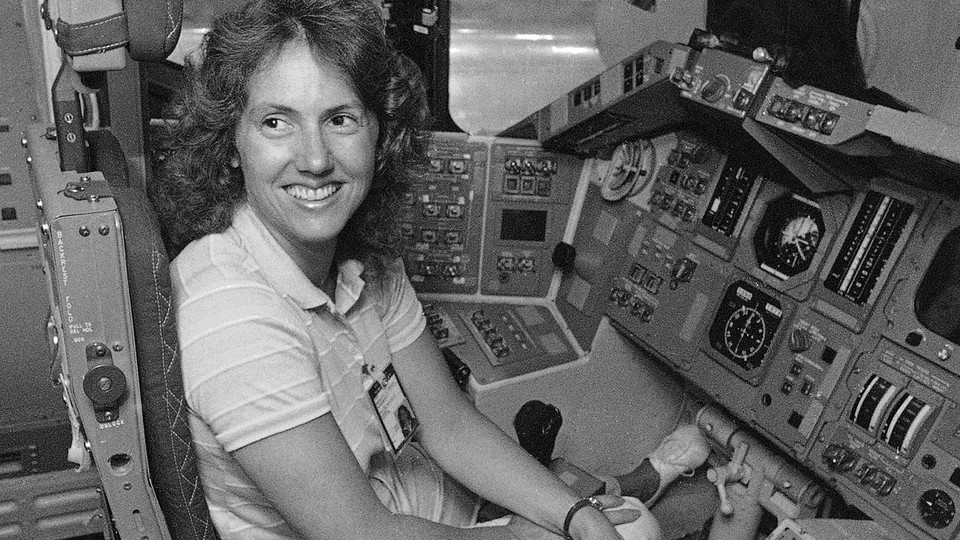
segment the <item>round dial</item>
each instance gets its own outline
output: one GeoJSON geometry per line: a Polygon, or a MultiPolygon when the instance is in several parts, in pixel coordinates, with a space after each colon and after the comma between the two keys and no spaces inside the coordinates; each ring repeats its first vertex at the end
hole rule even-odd
{"type": "Polygon", "coordinates": [[[776,246],[775,257],[784,266],[792,268],[799,267],[812,258],[819,244],[821,232],[819,226],[811,216],[801,215],[793,218],[781,229],[779,237],[774,241],[776,246]]]}
{"type": "Polygon", "coordinates": [[[763,365],[765,356],[776,334],[784,314],[780,302],[768,294],[747,282],[739,280],[728,287],[708,332],[712,348],[741,369],[734,372],[752,383],[756,380],[755,370],[763,365]]]}
{"type": "Polygon", "coordinates": [[[783,279],[789,278],[809,269],[825,231],[824,222],[819,208],[815,204],[795,196],[789,196],[770,203],[754,238],[754,243],[761,268],[783,279]]]}
{"type": "Polygon", "coordinates": [[[956,512],[955,506],[953,500],[949,494],[939,489],[930,489],[922,494],[918,501],[918,509],[920,516],[924,522],[932,528],[941,529],[947,527],[954,519],[956,512]]]}
{"type": "Polygon", "coordinates": [[[745,361],[759,351],[765,342],[766,326],[763,316],[755,309],[751,307],[742,306],[729,316],[724,327],[724,342],[729,352],[735,357],[745,361]]]}

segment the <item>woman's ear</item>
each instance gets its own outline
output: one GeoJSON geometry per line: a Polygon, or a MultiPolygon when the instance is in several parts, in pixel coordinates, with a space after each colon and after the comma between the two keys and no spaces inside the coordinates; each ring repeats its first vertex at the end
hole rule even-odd
{"type": "Polygon", "coordinates": [[[240,159],[239,154],[235,151],[231,154],[230,161],[230,166],[233,168],[239,168],[240,164],[240,159]]]}

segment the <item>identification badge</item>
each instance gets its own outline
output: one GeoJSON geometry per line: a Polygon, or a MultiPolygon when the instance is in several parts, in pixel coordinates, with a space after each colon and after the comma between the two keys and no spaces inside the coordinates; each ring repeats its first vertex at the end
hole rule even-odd
{"type": "Polygon", "coordinates": [[[418,427],[419,423],[407,398],[391,363],[387,365],[382,374],[375,372],[367,374],[374,380],[368,390],[368,394],[373,402],[380,421],[394,452],[399,452],[414,435],[418,427]]]}

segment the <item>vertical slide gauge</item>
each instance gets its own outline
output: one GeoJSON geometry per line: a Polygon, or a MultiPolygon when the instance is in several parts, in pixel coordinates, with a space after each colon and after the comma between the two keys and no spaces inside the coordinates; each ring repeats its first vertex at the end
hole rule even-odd
{"type": "Polygon", "coordinates": [[[771,202],[768,206],[754,236],[753,241],[758,263],[763,270],[781,279],[787,279],[809,269],[824,234],[825,225],[819,205],[796,195],[786,195],[771,202]]]}
{"type": "Polygon", "coordinates": [[[738,281],[728,287],[722,303],[715,317],[709,332],[711,345],[714,349],[746,371],[751,371],[761,366],[782,319],[783,313],[780,303],[776,299],[743,281],[738,281]]]}

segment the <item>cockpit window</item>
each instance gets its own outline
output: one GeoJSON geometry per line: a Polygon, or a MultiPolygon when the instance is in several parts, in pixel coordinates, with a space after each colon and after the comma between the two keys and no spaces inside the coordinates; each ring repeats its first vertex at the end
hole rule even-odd
{"type": "Polygon", "coordinates": [[[451,0],[451,12],[449,85],[450,115],[460,128],[471,133],[497,133],[553,101],[575,86],[604,70],[593,27],[597,1],[569,0],[540,0],[519,2],[510,0],[451,0]]]}
{"type": "Polygon", "coordinates": [[[960,343],[960,228],[956,228],[945,237],[932,260],[916,293],[915,302],[916,315],[922,325],[941,336],[955,343],[960,343]]]}

